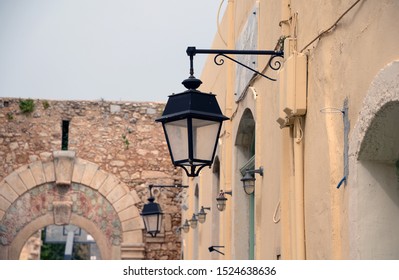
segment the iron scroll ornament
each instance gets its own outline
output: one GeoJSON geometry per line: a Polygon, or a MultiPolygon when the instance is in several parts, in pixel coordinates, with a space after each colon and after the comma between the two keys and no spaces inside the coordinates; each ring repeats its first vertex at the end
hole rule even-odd
{"type": "MultiPolygon", "coordinates": [[[[272,81],[276,81],[276,79],[270,77],[265,75],[262,73],[236,60],[229,56],[224,54],[217,54],[214,58],[214,63],[219,66],[223,65],[224,64],[224,60],[222,57],[226,58],[234,62],[251,71],[259,75],[272,81]]],[[[267,65],[273,70],[276,71],[280,69],[282,65],[281,61],[277,60],[274,60],[279,57],[283,57],[283,55],[275,55],[271,56],[269,61],[267,65]]]]}
{"type": "Polygon", "coordinates": [[[225,61],[224,58],[228,59],[257,74],[272,81],[276,81],[276,79],[269,77],[258,71],[248,66],[229,56],[229,54],[234,55],[266,55],[270,56],[267,66],[276,71],[280,69],[282,65],[281,61],[275,59],[284,57],[284,51],[259,50],[231,50],[209,49],[196,49],[196,47],[188,47],[186,51],[187,55],[190,56],[190,74],[193,75],[193,56],[197,54],[215,54],[214,63],[219,66],[223,65],[225,61]]]}

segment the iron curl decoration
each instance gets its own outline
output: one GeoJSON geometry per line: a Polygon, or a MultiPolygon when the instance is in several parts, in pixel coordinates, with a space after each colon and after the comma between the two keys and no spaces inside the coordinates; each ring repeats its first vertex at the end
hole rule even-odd
{"type": "Polygon", "coordinates": [[[280,55],[273,55],[275,56],[271,56],[269,62],[268,61],[268,65],[272,70],[276,71],[280,69],[282,65],[282,62],[279,60],[274,60],[277,58],[282,58],[282,56],[280,55]]]}
{"type": "MultiPolygon", "coordinates": [[[[214,63],[219,66],[223,65],[225,61],[223,58],[226,58],[234,62],[251,71],[259,75],[272,81],[276,81],[276,79],[270,77],[256,70],[225,54],[221,53],[218,53],[214,58],[214,63]]],[[[282,65],[281,61],[278,60],[274,62],[274,65],[272,65],[272,61],[276,58],[278,57],[282,57],[282,55],[273,55],[270,59],[268,63],[268,65],[271,69],[276,71],[280,69],[282,65]]]]}
{"type": "Polygon", "coordinates": [[[224,59],[219,56],[222,56],[226,57],[226,55],[222,54],[217,54],[214,58],[214,63],[219,66],[223,65],[225,61],[224,59]]]}

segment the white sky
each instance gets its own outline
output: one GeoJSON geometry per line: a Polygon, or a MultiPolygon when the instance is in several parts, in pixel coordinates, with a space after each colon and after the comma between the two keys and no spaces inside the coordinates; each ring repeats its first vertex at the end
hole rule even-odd
{"type": "MultiPolygon", "coordinates": [[[[39,99],[82,100],[155,101],[166,102],[168,95],[184,91],[181,82],[189,76],[189,59],[185,52],[187,47],[209,48],[217,31],[217,11],[222,0],[0,0],[0,97],[10,97],[39,99]]],[[[199,79],[206,56],[198,54],[194,59],[195,76],[199,79]]],[[[224,0],[220,21],[227,4],[224,0]]]]}

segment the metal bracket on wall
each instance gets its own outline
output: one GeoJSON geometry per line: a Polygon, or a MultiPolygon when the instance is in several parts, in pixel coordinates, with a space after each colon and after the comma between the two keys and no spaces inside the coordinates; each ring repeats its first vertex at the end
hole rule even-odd
{"type": "Polygon", "coordinates": [[[188,47],[186,51],[187,55],[190,56],[190,74],[192,77],[194,73],[193,66],[193,57],[197,54],[215,54],[214,63],[219,66],[224,64],[224,57],[238,64],[259,75],[273,81],[276,81],[276,79],[269,77],[250,67],[234,59],[227,55],[266,55],[270,56],[270,61],[269,59],[268,65],[272,70],[276,71],[280,69],[282,65],[282,62],[274,59],[284,56],[284,50],[279,51],[265,50],[237,50],[215,49],[196,49],[196,47],[188,47]]]}

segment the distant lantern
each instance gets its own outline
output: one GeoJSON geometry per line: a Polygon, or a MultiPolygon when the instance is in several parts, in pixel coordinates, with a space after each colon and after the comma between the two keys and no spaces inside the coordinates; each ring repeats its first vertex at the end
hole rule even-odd
{"type": "Polygon", "coordinates": [[[161,229],[163,213],[161,208],[159,204],[153,201],[155,200],[153,196],[149,197],[151,198],[148,198],[149,203],[145,204],[141,213],[147,233],[151,235],[152,237],[156,237],[157,233],[159,233],[161,229]]]}

